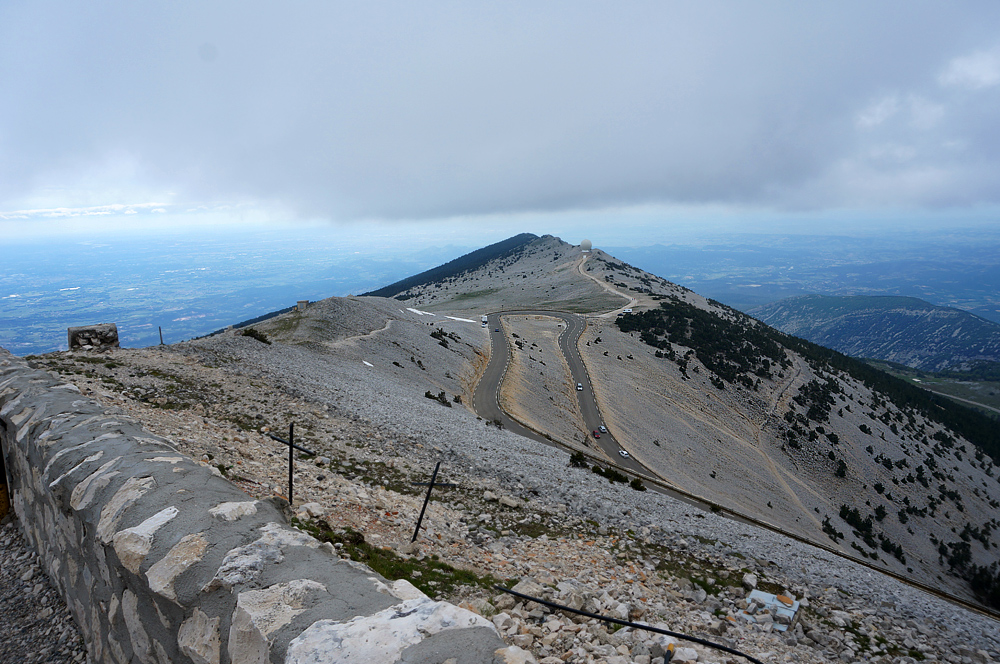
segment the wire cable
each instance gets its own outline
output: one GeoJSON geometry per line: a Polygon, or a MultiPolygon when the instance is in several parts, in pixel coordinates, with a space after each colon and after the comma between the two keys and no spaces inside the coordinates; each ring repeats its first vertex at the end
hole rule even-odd
{"type": "Polygon", "coordinates": [[[520,598],[541,604],[554,609],[565,611],[591,618],[628,627],[657,633],[688,641],[745,658],[754,664],[764,664],[760,660],[740,651],[700,638],[642,624],[572,608],[542,599],[523,594],[498,585],[493,588],[520,598]]]}

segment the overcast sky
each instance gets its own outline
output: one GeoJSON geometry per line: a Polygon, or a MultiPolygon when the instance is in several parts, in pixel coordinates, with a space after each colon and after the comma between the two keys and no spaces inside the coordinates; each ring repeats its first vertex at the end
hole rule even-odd
{"type": "Polygon", "coordinates": [[[815,215],[834,220],[840,211],[950,219],[997,209],[1000,187],[1000,2],[604,2],[402,3],[268,2],[57,2],[0,0],[0,222],[8,228],[61,229],[60,219],[86,213],[137,227],[165,218],[199,224],[218,219],[418,222],[443,218],[488,219],[495,225],[552,215],[648,214],[720,210],[731,216],[815,215]]]}

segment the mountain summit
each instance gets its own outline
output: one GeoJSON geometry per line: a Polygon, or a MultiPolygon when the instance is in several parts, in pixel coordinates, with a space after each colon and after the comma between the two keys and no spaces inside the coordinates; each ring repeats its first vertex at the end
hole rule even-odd
{"type": "MultiPolygon", "coordinates": [[[[431,391],[461,392],[462,403],[470,406],[488,354],[501,336],[511,343],[498,395],[500,409],[536,437],[623,467],[639,469],[685,495],[773,525],[781,531],[829,546],[888,571],[918,579],[937,579],[937,586],[957,594],[970,594],[969,579],[996,575],[994,533],[1000,496],[994,463],[1000,460],[1000,436],[992,421],[836,352],[784,334],[748,316],[618,260],[597,248],[588,254],[558,238],[520,236],[468,256],[390,288],[394,306],[379,298],[352,298],[350,309],[373,312],[370,326],[385,342],[376,352],[405,368],[421,356],[410,352],[400,333],[414,315],[434,328],[451,361],[423,359],[419,375],[431,391]],[[585,324],[574,347],[585,367],[585,376],[576,376],[560,344],[567,320],[546,311],[580,316],[585,324]],[[463,328],[488,312],[527,311],[530,315],[501,315],[489,330],[463,328]],[[588,421],[585,399],[591,392],[600,419],[588,421]],[[611,442],[596,439],[598,423],[606,428],[611,442]]],[[[274,339],[305,342],[300,330],[310,326],[328,330],[310,338],[317,342],[338,325],[356,325],[327,312],[333,304],[318,303],[302,314],[291,314],[257,326],[274,339]],[[321,315],[322,326],[308,322],[321,315]]],[[[407,381],[410,372],[396,370],[407,381]]]]}
{"type": "MultiPolygon", "coordinates": [[[[596,248],[590,254],[553,236],[521,237],[515,242],[393,286],[390,296],[331,298],[236,331],[160,349],[114,350],[113,362],[85,367],[125,397],[237,423],[246,430],[279,429],[293,416],[307,419],[295,432],[303,446],[347,463],[359,447],[377,444],[403,460],[432,452],[456,475],[483,473],[523,503],[536,499],[562,504],[570,523],[624,524],[636,533],[644,521],[662,528],[682,527],[662,510],[669,492],[715,513],[735,516],[861,562],[961,598],[986,603],[998,600],[997,546],[992,537],[998,528],[1000,439],[994,422],[838,353],[785,334],[739,312],[627,264],[596,248]],[[339,430],[324,423],[329,413],[378,428],[347,446],[339,430]],[[603,488],[599,501],[584,489],[597,476],[567,467],[567,451],[578,465],[597,468],[603,488]],[[485,392],[502,416],[476,411],[485,392]],[[221,385],[230,385],[243,396],[232,399],[221,385]],[[158,394],[151,385],[174,376],[158,394]],[[114,368],[127,362],[136,365],[124,373],[114,368]]],[[[251,473],[260,460],[235,456],[213,445],[214,462],[251,473]]],[[[494,528],[480,520],[475,541],[494,542],[512,522],[494,528]]],[[[738,546],[726,526],[716,525],[719,545],[738,546]]],[[[354,479],[372,475],[352,462],[341,473],[354,479]]],[[[319,497],[322,488],[305,483],[319,497]]],[[[46,366],[61,368],[57,357],[46,366]]]]}

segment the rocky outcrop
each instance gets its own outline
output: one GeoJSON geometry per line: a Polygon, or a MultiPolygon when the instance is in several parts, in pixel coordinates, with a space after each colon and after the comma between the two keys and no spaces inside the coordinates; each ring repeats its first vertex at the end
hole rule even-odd
{"type": "Polygon", "coordinates": [[[366,567],[344,560],[329,546],[287,525],[280,499],[253,500],[209,466],[192,460],[127,418],[110,415],[72,386],[28,367],[4,351],[0,358],[0,441],[13,507],[40,564],[66,601],[94,662],[195,662],[199,664],[318,661],[348,642],[357,662],[488,661],[503,644],[491,622],[474,613],[427,597],[406,582],[387,583],[366,567]],[[363,634],[380,634],[376,644],[363,634]]]}

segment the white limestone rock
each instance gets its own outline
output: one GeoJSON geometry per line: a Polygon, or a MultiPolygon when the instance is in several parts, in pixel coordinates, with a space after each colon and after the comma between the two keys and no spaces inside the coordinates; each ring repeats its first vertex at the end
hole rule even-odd
{"type": "Polygon", "coordinates": [[[159,594],[177,603],[177,599],[174,587],[174,582],[177,577],[201,559],[208,545],[207,541],[202,533],[188,535],[183,538],[159,561],[152,566],[146,573],[150,589],[159,594]]]}
{"type": "Polygon", "coordinates": [[[243,502],[224,502],[210,509],[209,512],[212,516],[230,522],[235,521],[244,516],[249,516],[257,513],[257,501],[245,501],[243,502]]]}
{"type": "Polygon", "coordinates": [[[65,472],[57,478],[49,483],[48,488],[51,490],[61,483],[61,481],[87,464],[91,463],[98,460],[104,456],[104,450],[100,450],[94,454],[87,457],[65,472]]]}
{"type": "Polygon", "coordinates": [[[89,506],[96,492],[106,486],[114,476],[118,475],[119,471],[108,471],[123,457],[119,456],[107,462],[76,485],[71,493],[70,506],[75,510],[82,510],[89,506]]]}
{"type": "Polygon", "coordinates": [[[262,537],[248,545],[232,549],[228,552],[213,578],[203,589],[207,592],[223,587],[229,589],[236,585],[247,583],[260,575],[266,563],[277,563],[284,560],[282,549],[289,546],[304,546],[317,549],[320,543],[314,538],[304,533],[291,530],[276,523],[269,523],[261,527],[262,537]]]}
{"type": "Polygon", "coordinates": [[[402,600],[411,600],[425,598],[427,596],[406,579],[398,579],[391,584],[390,590],[392,595],[402,600]]]}
{"type": "Polygon", "coordinates": [[[114,535],[112,542],[121,563],[134,574],[138,574],[140,566],[151,549],[154,535],[157,530],[179,514],[179,510],[172,506],[162,510],[134,527],[120,531],[114,535]]]}
{"type": "Polygon", "coordinates": [[[325,511],[321,504],[314,502],[310,502],[301,505],[297,510],[297,515],[301,517],[307,517],[318,518],[325,515],[325,511]]]}
{"type": "Polygon", "coordinates": [[[140,616],[137,596],[128,589],[123,593],[122,604],[123,615],[130,637],[134,657],[144,664],[154,664],[150,640],[143,626],[140,616]]]}
{"type": "Polygon", "coordinates": [[[395,662],[404,650],[430,636],[446,630],[485,626],[495,631],[491,622],[474,613],[444,602],[438,602],[425,598],[408,600],[370,616],[362,616],[346,622],[327,620],[317,621],[289,643],[284,664],[312,664],[316,662],[331,664],[346,664],[360,662],[395,662]]]}
{"type": "Polygon", "coordinates": [[[261,590],[239,592],[229,635],[229,652],[231,661],[249,664],[269,664],[270,635],[290,622],[297,615],[305,611],[303,601],[310,593],[327,591],[325,585],[306,579],[299,579],[286,583],[276,584],[261,590]]]}
{"type": "Polygon", "coordinates": [[[676,648],[673,659],[679,662],[687,661],[688,662],[697,662],[699,658],[699,652],[693,648],[683,647],[676,648]]]}
{"type": "Polygon", "coordinates": [[[530,652],[526,651],[515,645],[512,645],[505,648],[497,649],[494,653],[493,664],[536,664],[537,660],[530,652]]]}
{"type": "Polygon", "coordinates": [[[130,507],[141,497],[156,485],[154,478],[150,477],[134,477],[127,480],[101,511],[100,519],[97,528],[97,537],[105,544],[110,543],[117,527],[126,510],[130,507]]]}
{"type": "Polygon", "coordinates": [[[220,645],[221,639],[219,627],[220,617],[211,618],[199,609],[195,608],[191,616],[180,625],[177,638],[179,650],[196,664],[220,664],[220,645]]]}

